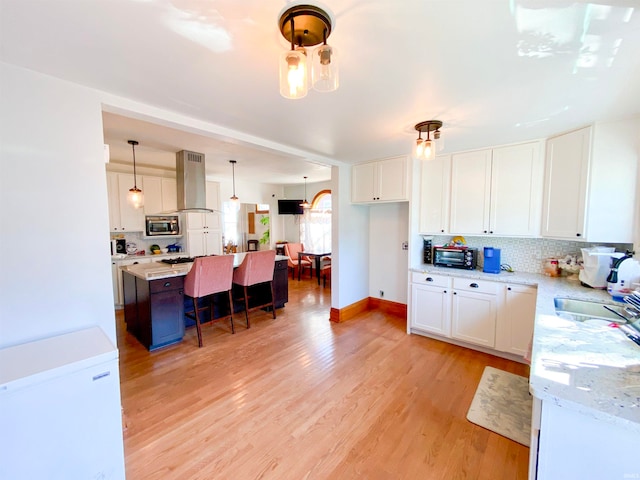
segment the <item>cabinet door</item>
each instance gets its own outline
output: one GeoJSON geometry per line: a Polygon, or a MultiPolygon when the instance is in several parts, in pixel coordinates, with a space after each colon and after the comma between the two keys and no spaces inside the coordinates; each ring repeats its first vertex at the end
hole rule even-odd
{"type": "Polygon", "coordinates": [[[365,163],[367,164],[356,165],[352,167],[352,203],[368,203],[377,200],[377,192],[374,191],[374,186],[377,181],[377,165],[374,163],[365,163]]]}
{"type": "Polygon", "coordinates": [[[451,178],[452,182],[451,195],[451,212],[450,233],[475,234],[489,233],[489,219],[491,172],[491,150],[478,151],[452,155],[451,161],[452,165],[451,178]]]}
{"type": "Polygon", "coordinates": [[[432,161],[422,162],[421,181],[420,222],[420,233],[427,233],[432,234],[447,233],[449,228],[449,205],[451,156],[439,156],[432,161]]]}
{"type": "Polygon", "coordinates": [[[450,310],[451,297],[449,289],[416,284],[412,284],[412,298],[411,327],[417,329],[447,337],[451,337],[450,310]]]}
{"type": "Polygon", "coordinates": [[[220,191],[220,186],[218,182],[206,182],[206,201],[205,199],[206,208],[214,210],[221,210],[220,205],[220,196],[219,189],[220,191]]]}
{"type": "Polygon", "coordinates": [[[187,232],[186,241],[187,245],[186,245],[189,256],[193,257],[206,255],[205,248],[205,234],[203,230],[188,230],[187,232]]]}
{"type": "Polygon", "coordinates": [[[151,215],[158,214],[163,211],[162,192],[162,180],[160,177],[144,176],[143,180],[144,182],[144,211],[145,215],[151,215]]]}
{"type": "Polygon", "coordinates": [[[542,178],[543,174],[539,142],[530,143],[499,148],[494,149],[492,153],[490,222],[489,233],[500,235],[511,235],[534,236],[539,235],[542,192],[542,178]]]}
{"type": "Polygon", "coordinates": [[[177,210],[177,183],[176,179],[170,178],[161,178],[162,188],[162,212],[172,212],[177,210]]]}
{"type": "Polygon", "coordinates": [[[378,162],[377,183],[377,198],[381,201],[401,201],[408,200],[407,189],[407,167],[408,162],[407,157],[399,157],[378,162]]]}
{"type": "Polygon", "coordinates": [[[452,312],[452,337],[471,343],[493,348],[495,344],[495,336],[497,305],[496,295],[464,291],[456,289],[453,293],[452,312]]]}
{"type": "MultiPolygon", "coordinates": [[[[130,174],[126,174],[118,173],[118,188],[119,196],[120,218],[120,226],[123,231],[144,231],[144,208],[134,208],[128,201],[128,195],[129,191],[134,185],[134,176],[130,174]]],[[[136,185],[144,192],[144,188],[141,177],[137,177],[136,185]]]]}
{"type": "Polygon", "coordinates": [[[537,295],[537,289],[533,287],[520,285],[506,285],[504,301],[499,310],[496,331],[496,348],[499,350],[524,356],[528,352],[529,344],[532,338],[534,325],[537,295]]]}
{"type": "Polygon", "coordinates": [[[585,234],[585,212],[587,179],[591,140],[591,126],[575,131],[548,139],[546,149],[545,184],[543,210],[542,236],[574,240],[581,239],[585,234]]]}
{"type": "Polygon", "coordinates": [[[222,235],[220,231],[206,231],[205,229],[203,236],[204,243],[205,255],[222,255],[222,235]]]}
{"type": "Polygon", "coordinates": [[[222,230],[222,225],[221,214],[216,212],[211,213],[206,213],[202,215],[204,215],[203,226],[205,229],[214,230],[222,230]]]}
{"type": "Polygon", "coordinates": [[[185,214],[185,219],[186,229],[191,230],[199,230],[204,229],[206,220],[205,214],[198,212],[189,212],[185,214]]]}
{"type": "Polygon", "coordinates": [[[108,200],[110,231],[121,231],[122,229],[120,223],[120,208],[118,176],[116,172],[106,172],[107,182],[108,200]]]}
{"type": "MultiPolygon", "coordinates": [[[[152,342],[151,349],[159,347],[182,339],[184,332],[184,310],[183,291],[174,289],[150,294],[152,326],[152,342]]],[[[157,280],[158,283],[164,280],[157,280]]]]}

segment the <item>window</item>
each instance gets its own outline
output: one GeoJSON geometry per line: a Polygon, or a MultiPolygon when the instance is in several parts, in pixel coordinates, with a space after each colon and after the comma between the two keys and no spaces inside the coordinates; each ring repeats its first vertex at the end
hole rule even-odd
{"type": "Polygon", "coordinates": [[[316,195],[311,203],[311,207],[305,211],[300,224],[300,237],[306,251],[317,253],[324,252],[331,252],[331,190],[323,190],[316,195]]]}

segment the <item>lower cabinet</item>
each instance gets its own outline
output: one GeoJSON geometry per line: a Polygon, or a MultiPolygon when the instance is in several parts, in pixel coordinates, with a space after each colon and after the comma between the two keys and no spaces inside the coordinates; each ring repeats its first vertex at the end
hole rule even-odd
{"type": "Polygon", "coordinates": [[[420,273],[412,272],[410,316],[410,332],[428,335],[433,334],[445,340],[451,338],[462,342],[512,354],[523,356],[527,353],[533,330],[537,292],[537,287],[427,273],[420,273]]]}
{"type": "Polygon", "coordinates": [[[149,258],[138,258],[140,259],[116,260],[112,260],[112,275],[115,277],[112,279],[114,286],[114,302],[116,308],[120,308],[124,305],[123,284],[123,273],[120,267],[136,264],[149,263],[153,260],[149,258]]]}
{"type": "Polygon", "coordinates": [[[143,280],[123,271],[123,276],[125,311],[125,321],[128,330],[150,351],[180,341],[184,335],[184,317],[183,296],[184,276],[153,280],[143,280]]]}
{"type": "Polygon", "coordinates": [[[471,343],[491,348],[495,347],[495,338],[497,311],[497,294],[498,284],[493,282],[459,278],[453,278],[452,313],[452,337],[471,343]]]}
{"type": "Polygon", "coordinates": [[[450,314],[451,300],[451,278],[437,275],[414,273],[412,287],[412,325],[417,328],[426,332],[433,333],[447,337],[451,336],[451,318],[450,314]]]}

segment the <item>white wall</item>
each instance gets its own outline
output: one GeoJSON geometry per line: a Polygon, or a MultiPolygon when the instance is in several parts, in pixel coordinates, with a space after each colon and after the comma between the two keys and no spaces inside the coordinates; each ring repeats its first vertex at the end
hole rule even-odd
{"type": "Polygon", "coordinates": [[[409,202],[374,205],[369,208],[369,263],[370,267],[369,280],[369,297],[380,298],[400,303],[407,304],[407,295],[408,250],[402,250],[402,243],[409,241],[409,202]],[[384,295],[379,295],[382,290],[384,295]]]}
{"type": "Polygon", "coordinates": [[[115,327],[111,278],[107,198],[100,99],[95,91],[1,63],[1,126],[0,191],[3,260],[0,290],[0,348],[93,325],[99,325],[115,344],[115,327]]]}
{"type": "Polygon", "coordinates": [[[369,207],[351,204],[350,198],[351,186],[351,166],[333,166],[331,186],[332,194],[332,231],[340,234],[332,236],[332,308],[340,309],[368,297],[369,261],[369,207]]]}

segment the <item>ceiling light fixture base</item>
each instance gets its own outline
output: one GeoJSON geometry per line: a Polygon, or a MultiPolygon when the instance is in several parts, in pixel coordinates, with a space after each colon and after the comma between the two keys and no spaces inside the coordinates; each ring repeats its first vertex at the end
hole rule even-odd
{"type": "Polygon", "coordinates": [[[326,41],[330,34],[332,29],[332,23],[330,17],[327,12],[320,8],[312,5],[298,5],[290,8],[283,12],[279,21],[279,29],[284,38],[293,44],[305,47],[309,47],[317,45],[326,41]]]}

